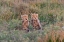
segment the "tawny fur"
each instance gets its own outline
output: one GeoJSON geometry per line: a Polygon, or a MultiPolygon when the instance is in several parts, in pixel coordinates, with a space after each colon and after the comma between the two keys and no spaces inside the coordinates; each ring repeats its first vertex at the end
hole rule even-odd
{"type": "Polygon", "coordinates": [[[29,23],[28,19],[28,15],[21,15],[22,22],[22,26],[23,30],[28,30],[29,23]]]}
{"type": "Polygon", "coordinates": [[[37,29],[41,29],[40,24],[38,17],[38,14],[31,14],[31,20],[33,27],[33,28],[39,30],[37,29]]]}

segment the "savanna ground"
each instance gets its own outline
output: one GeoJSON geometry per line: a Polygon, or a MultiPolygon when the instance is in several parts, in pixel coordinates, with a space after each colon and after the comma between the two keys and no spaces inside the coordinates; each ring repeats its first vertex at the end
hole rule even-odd
{"type": "Polygon", "coordinates": [[[0,42],[64,42],[64,0],[0,0],[0,42]],[[26,14],[29,15],[30,18],[31,13],[37,13],[39,15],[39,19],[41,23],[43,30],[42,31],[38,30],[33,30],[33,28],[30,24],[29,29],[31,30],[29,32],[25,32],[22,30],[15,30],[15,28],[21,28],[22,23],[21,20],[22,22],[21,17],[22,14],[26,14]]]}

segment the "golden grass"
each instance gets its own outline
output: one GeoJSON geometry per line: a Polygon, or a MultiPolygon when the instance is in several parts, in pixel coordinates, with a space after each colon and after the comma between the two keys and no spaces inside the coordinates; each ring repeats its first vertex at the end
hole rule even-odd
{"type": "Polygon", "coordinates": [[[45,37],[41,38],[38,39],[38,42],[64,42],[63,39],[64,41],[64,31],[62,30],[58,30],[60,31],[50,31],[47,35],[46,33],[45,37]]]}

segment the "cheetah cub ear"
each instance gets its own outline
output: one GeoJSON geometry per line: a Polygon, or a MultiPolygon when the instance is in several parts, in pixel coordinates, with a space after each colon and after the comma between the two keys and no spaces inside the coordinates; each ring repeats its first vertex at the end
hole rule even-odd
{"type": "Polygon", "coordinates": [[[28,20],[28,15],[24,14],[26,15],[21,15],[21,19],[25,21],[26,20],[28,20]]]}
{"type": "Polygon", "coordinates": [[[35,20],[38,19],[38,14],[34,14],[36,13],[32,14],[31,15],[31,19],[35,20]]]}

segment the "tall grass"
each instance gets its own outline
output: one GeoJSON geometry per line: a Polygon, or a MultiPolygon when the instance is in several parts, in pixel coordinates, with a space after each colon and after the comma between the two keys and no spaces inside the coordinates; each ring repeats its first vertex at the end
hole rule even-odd
{"type": "Polygon", "coordinates": [[[40,32],[39,30],[33,31],[31,31],[27,32],[27,33],[22,30],[21,31],[17,30],[11,30],[10,32],[8,31],[1,31],[0,34],[0,41],[2,42],[6,41],[7,42],[64,42],[64,29],[63,31],[60,27],[52,26],[54,25],[50,26],[52,25],[44,27],[45,29],[40,32]],[[56,28],[57,28],[57,29],[56,30],[56,28]]]}
{"type": "MultiPolygon", "coordinates": [[[[53,16],[55,17],[54,19],[56,19],[56,21],[61,21],[61,20],[64,20],[64,17],[63,16],[64,16],[64,14],[63,14],[64,12],[63,11],[64,11],[64,8],[63,7],[64,7],[64,5],[60,3],[60,2],[57,0],[57,2],[55,3],[55,2],[52,2],[53,0],[50,1],[50,0],[47,1],[47,0],[45,1],[43,0],[40,1],[39,0],[36,0],[36,1],[34,0],[33,1],[29,0],[27,1],[25,0],[25,1],[22,1],[22,0],[15,0],[15,1],[14,0],[11,0],[11,1],[5,0],[5,1],[3,1],[1,0],[1,2],[0,2],[1,4],[0,4],[0,7],[1,9],[0,9],[0,17],[1,19],[9,20],[9,19],[17,19],[18,18],[18,19],[21,19],[21,17],[20,16],[21,14],[27,14],[30,15],[31,13],[38,13],[39,14],[39,17],[41,19],[41,21],[47,21],[49,17],[49,15],[48,14],[52,14],[53,16],[51,16],[52,18],[53,16]],[[46,18],[45,20],[44,18],[46,18]],[[8,12],[8,11],[10,11],[8,12]],[[58,3],[59,2],[59,3],[58,3]],[[46,15],[46,16],[45,15],[46,15]],[[45,17],[44,16],[45,16],[45,17]],[[55,16],[56,16],[56,17],[55,16]],[[41,18],[42,18],[42,19],[41,18]]],[[[62,1],[61,1],[62,2],[62,1]]],[[[51,20],[50,21],[51,21],[51,20]]]]}
{"type": "Polygon", "coordinates": [[[56,0],[0,0],[0,42],[64,42],[64,27],[63,29],[64,25],[64,9],[63,0],[62,1],[56,0]],[[39,17],[40,22],[41,20],[41,24],[43,28],[43,30],[42,31],[38,30],[33,30],[33,28],[30,24],[29,29],[31,31],[27,32],[26,32],[22,30],[20,30],[22,24],[21,19],[21,14],[25,14],[29,15],[29,18],[31,13],[38,13],[39,17]]]}

